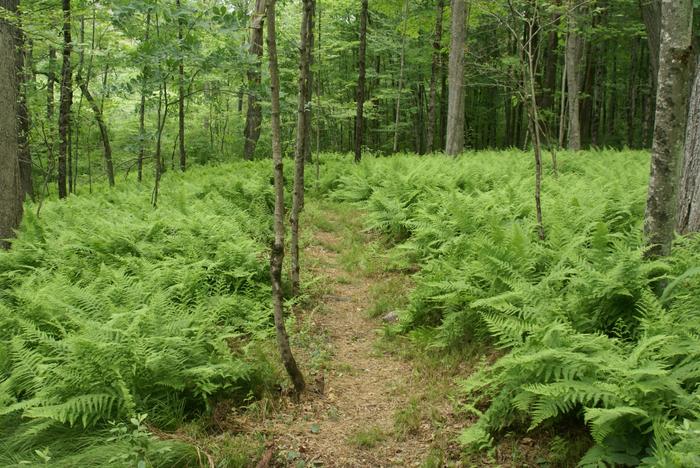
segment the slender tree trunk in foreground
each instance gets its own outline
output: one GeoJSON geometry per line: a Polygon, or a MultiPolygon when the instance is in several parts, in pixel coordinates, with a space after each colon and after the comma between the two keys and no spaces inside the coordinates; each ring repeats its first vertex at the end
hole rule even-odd
{"type": "MultiPolygon", "coordinates": [[[[536,216],[538,228],[538,236],[541,240],[545,240],[545,233],[543,221],[541,198],[542,174],[542,164],[541,141],[540,121],[535,84],[536,76],[535,51],[533,48],[534,30],[537,24],[533,21],[528,26],[528,39],[527,44],[522,47],[521,55],[525,60],[520,59],[524,66],[523,80],[527,85],[529,89],[527,91],[529,102],[530,131],[535,157],[535,196],[536,216]]],[[[556,153],[552,152],[552,157],[554,169],[556,173],[556,153]]]]}
{"type": "Polygon", "coordinates": [[[445,153],[454,157],[464,151],[464,49],[466,37],[467,6],[464,0],[452,0],[451,42],[450,47],[448,80],[449,86],[446,144],[445,153]]]}
{"type": "Polygon", "coordinates": [[[362,156],[363,132],[363,122],[365,91],[366,65],[366,39],[368,15],[368,0],[361,0],[360,27],[359,37],[358,68],[358,80],[356,100],[355,135],[354,151],[355,153],[355,162],[359,163],[362,156]]]}
{"type": "Polygon", "coordinates": [[[248,86],[248,106],[246,120],[246,125],[244,131],[245,142],[244,149],[244,159],[248,160],[252,160],[254,156],[256,146],[260,136],[262,119],[262,112],[257,94],[260,90],[261,80],[261,75],[260,70],[263,54],[263,29],[265,17],[266,4],[266,0],[256,0],[255,7],[251,20],[251,34],[249,48],[249,54],[253,55],[254,64],[250,66],[247,72],[248,86]]]}
{"type": "Polygon", "coordinates": [[[426,144],[427,151],[433,153],[438,145],[435,144],[437,97],[437,86],[438,76],[442,67],[442,53],[441,49],[443,22],[444,0],[437,0],[435,29],[434,32],[433,51],[430,82],[426,144]]]}
{"type": "Polygon", "coordinates": [[[685,141],[684,160],[682,168],[678,198],[677,228],[680,233],[685,234],[692,232],[700,232],[700,56],[696,56],[695,76],[690,101],[686,135],[685,141]]]}
{"type": "Polygon", "coordinates": [[[676,198],[679,166],[683,156],[685,131],[687,116],[688,74],[691,57],[692,17],[692,0],[662,0],[662,39],[659,57],[659,68],[656,112],[651,164],[651,169],[644,230],[647,242],[650,247],[647,253],[650,258],[670,255],[674,233],[677,202],[676,198]]]}
{"type": "Polygon", "coordinates": [[[311,114],[312,82],[311,67],[314,38],[313,21],[315,13],[315,0],[302,0],[303,16],[301,28],[299,91],[298,102],[297,138],[295,154],[295,167],[292,211],[290,216],[291,232],[291,267],[292,295],[297,296],[300,290],[299,232],[299,217],[304,205],[304,174],[307,155],[311,155],[311,114]]]}
{"type": "Polygon", "coordinates": [[[58,169],[58,190],[59,198],[65,198],[67,194],[66,175],[67,177],[67,159],[69,156],[69,143],[71,123],[72,89],[72,79],[71,56],[72,47],[71,30],[71,9],[70,0],[62,0],[63,18],[63,54],[62,73],[60,93],[59,122],[59,146],[58,169]]]}
{"type": "MultiPolygon", "coordinates": [[[[3,110],[0,114],[0,167],[0,248],[9,248],[10,244],[5,240],[14,237],[14,230],[19,226],[22,215],[22,194],[20,177],[19,156],[18,125],[17,117],[19,85],[17,81],[16,64],[16,28],[7,21],[0,19],[0,106],[3,110]]],[[[0,6],[13,14],[17,10],[17,0],[0,0],[0,6]]]]}
{"type": "Polygon", "coordinates": [[[275,235],[270,257],[273,307],[277,341],[283,363],[292,382],[297,395],[304,391],[305,385],[304,379],[293,356],[285,326],[283,309],[282,270],[284,254],[284,194],[283,163],[281,145],[280,101],[279,95],[280,87],[276,40],[275,9],[276,0],[268,0],[267,36],[271,89],[271,125],[275,196],[274,227],[275,235]]]}

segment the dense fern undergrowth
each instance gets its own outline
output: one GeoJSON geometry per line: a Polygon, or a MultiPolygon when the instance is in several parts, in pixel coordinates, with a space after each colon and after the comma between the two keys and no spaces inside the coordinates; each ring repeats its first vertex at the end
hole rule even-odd
{"type": "Polygon", "coordinates": [[[470,450],[488,450],[503,433],[552,428],[563,435],[571,425],[589,428],[591,447],[580,460],[581,466],[629,465],[700,466],[700,242],[699,238],[677,239],[672,257],[663,261],[645,261],[641,234],[648,174],[647,153],[603,151],[560,155],[558,174],[546,163],[542,197],[546,240],[538,240],[534,210],[534,169],[531,154],[513,152],[466,154],[459,158],[401,156],[367,160],[356,167],[330,159],[319,185],[321,192],[335,201],[359,203],[368,211],[367,228],[382,232],[391,240],[395,268],[420,266],[409,308],[402,313],[401,330],[431,348],[462,349],[485,343],[502,349],[495,363],[485,363],[463,383],[464,408],[477,422],[466,424],[460,440],[470,450]]]}
{"type": "Polygon", "coordinates": [[[193,170],[183,176],[169,173],[163,183],[158,209],[150,207],[150,187],[123,183],[118,190],[75,196],[64,202],[47,202],[36,218],[36,206],[28,205],[19,236],[10,252],[0,254],[0,466],[49,464],[55,466],[199,466],[203,455],[181,438],[155,438],[152,431],[170,432],[195,419],[205,419],[219,400],[244,404],[279,382],[279,373],[266,346],[272,336],[267,251],[271,235],[272,197],[267,164],[255,163],[193,170]]]}
{"type": "MultiPolygon", "coordinates": [[[[700,239],[677,239],[672,257],[663,261],[645,261],[641,235],[648,171],[648,155],[637,152],[588,152],[560,155],[558,175],[546,163],[543,196],[545,240],[540,242],[535,229],[532,155],[518,152],[482,152],[457,158],[402,156],[366,159],[357,166],[344,156],[322,155],[321,178],[307,177],[308,194],[361,205],[367,214],[366,228],[383,233],[390,245],[391,267],[413,271],[416,287],[398,328],[429,349],[481,349],[489,356],[462,385],[465,419],[461,441],[468,450],[490,450],[503,434],[552,429],[563,434],[572,426],[589,428],[589,448],[580,461],[583,466],[612,465],[699,466],[700,457],[700,239]]],[[[205,425],[218,402],[243,406],[282,381],[270,346],[273,341],[267,256],[271,234],[272,200],[268,161],[194,169],[185,175],[167,174],[157,210],[150,207],[150,187],[123,183],[118,190],[75,196],[64,202],[47,202],[35,217],[36,206],[28,205],[21,231],[10,252],[0,254],[0,466],[48,464],[55,466],[199,466],[203,459],[196,440],[178,435],[187,424],[205,425]]],[[[219,466],[236,465],[219,458],[219,466]]]]}

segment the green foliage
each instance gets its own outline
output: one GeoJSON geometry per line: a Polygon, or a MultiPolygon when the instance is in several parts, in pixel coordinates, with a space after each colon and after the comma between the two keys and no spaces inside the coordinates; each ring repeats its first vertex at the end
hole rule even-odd
{"type": "Polygon", "coordinates": [[[428,347],[465,348],[486,342],[503,349],[502,357],[463,381],[463,393],[478,421],[461,434],[461,443],[473,449],[488,448],[504,431],[527,430],[575,421],[589,428],[593,446],[580,461],[581,466],[626,465],[696,466],[700,455],[698,433],[700,366],[700,280],[697,274],[700,257],[697,238],[678,240],[672,257],[664,261],[645,261],[641,232],[648,168],[646,154],[602,152],[561,155],[558,177],[547,166],[542,195],[546,241],[537,239],[534,209],[532,156],[523,152],[467,154],[452,160],[439,157],[420,159],[411,156],[366,160],[359,167],[340,171],[329,162],[324,188],[332,199],[359,203],[368,213],[367,228],[380,231],[394,242],[394,253],[420,266],[415,288],[402,323],[403,332],[429,338],[428,347]],[[670,281],[660,299],[653,292],[660,280],[670,281]]]}
{"type": "Polygon", "coordinates": [[[0,256],[0,466],[37,461],[36,451],[47,447],[51,462],[71,466],[93,466],[109,454],[117,466],[143,463],[169,465],[184,452],[176,443],[155,441],[140,414],[149,413],[148,424],[163,430],[173,430],[185,421],[206,415],[218,399],[242,403],[260,394],[276,382],[275,368],[256,348],[271,336],[268,270],[265,253],[271,234],[270,185],[260,164],[242,164],[235,167],[193,170],[185,177],[173,175],[165,178],[160,206],[156,211],[149,206],[150,188],[135,185],[103,193],[71,197],[67,202],[47,202],[38,220],[28,205],[21,233],[10,251],[0,256]],[[118,434],[109,435],[109,421],[116,421],[118,434]]]}

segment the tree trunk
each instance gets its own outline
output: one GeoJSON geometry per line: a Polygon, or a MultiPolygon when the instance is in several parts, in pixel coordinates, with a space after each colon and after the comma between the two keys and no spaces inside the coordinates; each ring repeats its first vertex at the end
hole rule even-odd
{"type": "Polygon", "coordinates": [[[363,133],[363,120],[365,93],[366,67],[366,39],[368,15],[368,0],[361,0],[360,26],[359,39],[358,66],[358,80],[356,100],[355,135],[354,151],[355,153],[355,162],[359,163],[362,155],[363,133]]]}
{"type": "Polygon", "coordinates": [[[567,71],[566,60],[564,60],[564,64],[562,68],[561,85],[560,101],[559,114],[559,124],[558,145],[560,149],[564,147],[564,139],[566,135],[566,131],[565,118],[567,108],[566,89],[566,83],[567,71]]]}
{"type": "Polygon", "coordinates": [[[398,90],[396,102],[395,119],[394,131],[393,152],[394,153],[398,152],[400,118],[401,112],[401,97],[403,91],[404,81],[405,55],[406,35],[406,31],[409,7],[408,0],[404,0],[403,17],[403,22],[401,40],[400,65],[398,84],[398,90]]]}
{"type": "Polygon", "coordinates": [[[282,269],[284,254],[284,194],[283,163],[281,145],[280,101],[280,85],[277,54],[275,15],[275,0],[268,0],[267,36],[269,61],[271,96],[271,123],[275,197],[274,226],[275,235],[270,258],[273,307],[277,341],[283,363],[292,382],[297,396],[305,389],[305,382],[292,353],[284,321],[283,306],[282,269]]]}
{"type": "Polygon", "coordinates": [[[63,20],[63,54],[62,73],[60,93],[59,124],[59,146],[58,169],[58,190],[59,198],[65,198],[67,194],[66,178],[67,172],[67,159],[69,155],[69,143],[71,123],[72,89],[72,79],[71,56],[72,47],[71,30],[71,9],[70,0],[62,0],[63,20]]]}
{"type": "Polygon", "coordinates": [[[578,29],[579,28],[580,10],[581,6],[577,4],[577,0],[570,0],[571,9],[569,19],[569,28],[568,37],[566,45],[566,58],[568,101],[568,141],[567,145],[568,149],[576,151],[581,150],[580,107],[580,75],[579,64],[581,56],[582,46],[582,39],[578,29]]]}
{"type": "Polygon", "coordinates": [[[446,154],[454,156],[460,154],[464,148],[464,52],[466,36],[466,24],[468,16],[467,12],[468,6],[464,0],[451,0],[451,7],[452,20],[451,25],[451,42],[450,47],[448,80],[449,84],[448,109],[446,135],[446,154]]]}
{"type": "Polygon", "coordinates": [[[24,35],[20,28],[16,28],[17,40],[16,73],[19,86],[18,115],[18,126],[19,162],[22,195],[23,199],[27,197],[34,198],[33,184],[32,179],[32,161],[29,143],[30,121],[28,106],[28,88],[31,75],[30,69],[27,64],[24,43],[24,35]]]}
{"type": "MultiPolygon", "coordinates": [[[[543,80],[544,80],[542,93],[541,104],[542,108],[554,115],[555,111],[554,106],[554,99],[557,81],[557,53],[559,37],[558,36],[558,27],[560,19],[559,13],[553,13],[551,28],[547,35],[547,45],[545,51],[544,66],[545,68],[543,80]]],[[[558,0],[556,4],[561,3],[558,0]]]]}
{"type": "Polygon", "coordinates": [[[179,54],[178,67],[178,117],[179,139],[179,165],[181,171],[186,171],[187,161],[185,143],[185,106],[184,61],[183,55],[184,53],[184,48],[183,44],[184,38],[183,32],[184,28],[184,13],[181,9],[181,0],[176,0],[176,4],[178,11],[178,50],[179,54]]]}
{"type": "MultiPolygon", "coordinates": [[[[148,66],[144,65],[142,72],[141,92],[139,110],[139,152],[137,162],[137,178],[140,183],[142,181],[143,169],[143,164],[145,153],[146,142],[145,125],[145,107],[146,101],[147,83],[149,72],[148,66]]],[[[149,39],[151,14],[150,8],[146,15],[146,28],[144,38],[144,43],[147,43],[149,39]]]]}
{"type": "Polygon", "coordinates": [[[416,153],[420,155],[424,155],[426,151],[425,142],[425,121],[424,123],[425,115],[424,113],[425,109],[425,88],[422,77],[420,79],[416,91],[416,104],[417,108],[416,117],[416,130],[415,141],[416,153]]]}
{"type": "Polygon", "coordinates": [[[54,102],[55,100],[54,85],[56,81],[56,50],[53,46],[49,46],[48,59],[47,86],[47,100],[46,102],[47,120],[52,121],[54,117],[54,102]]]}
{"type": "MultiPolygon", "coordinates": [[[[0,114],[0,144],[0,248],[10,248],[10,243],[6,240],[14,237],[14,230],[18,228],[22,215],[22,192],[20,176],[19,155],[18,122],[17,117],[19,84],[17,80],[16,62],[17,58],[16,29],[10,22],[0,19],[0,106],[3,110],[0,114]]],[[[9,12],[13,13],[17,11],[17,0],[0,0],[0,6],[9,12]]]]}
{"type": "Polygon", "coordinates": [[[295,164],[293,198],[292,212],[290,217],[291,231],[291,267],[292,295],[297,296],[300,291],[299,231],[299,216],[304,204],[304,174],[307,155],[311,154],[311,141],[310,136],[311,118],[312,80],[311,67],[314,38],[313,22],[315,13],[315,0],[303,0],[302,4],[303,12],[300,37],[300,64],[297,129],[296,136],[295,164]]]}
{"type": "Polygon", "coordinates": [[[248,160],[252,160],[254,156],[256,146],[260,136],[262,120],[262,111],[258,98],[261,82],[261,75],[260,70],[263,53],[263,30],[266,6],[266,0],[256,0],[255,7],[251,20],[251,33],[249,49],[249,53],[255,62],[248,69],[247,73],[248,85],[248,106],[246,120],[246,126],[244,130],[245,143],[244,148],[244,159],[248,160]]]}
{"type": "Polygon", "coordinates": [[[627,98],[628,103],[627,112],[627,145],[630,149],[634,147],[634,139],[637,121],[635,121],[636,109],[636,103],[637,89],[639,85],[637,78],[638,73],[639,51],[639,39],[635,38],[632,43],[631,58],[631,68],[628,79],[627,98]]]}
{"type": "Polygon", "coordinates": [[[442,53],[441,49],[443,26],[444,0],[437,0],[435,28],[434,32],[433,49],[431,72],[429,96],[426,144],[427,151],[431,153],[435,151],[437,146],[434,141],[436,128],[437,90],[437,86],[438,76],[442,67],[442,53]]]}
{"type": "Polygon", "coordinates": [[[103,145],[103,153],[106,175],[110,186],[115,187],[115,180],[110,141],[109,134],[101,109],[89,90],[87,83],[83,80],[81,75],[79,72],[75,80],[77,81],[83,96],[85,97],[94,113],[95,120],[99,128],[103,145]]]}
{"type": "Polygon", "coordinates": [[[682,168],[678,198],[677,228],[680,233],[685,234],[692,232],[700,232],[700,54],[696,58],[695,76],[691,94],[685,142],[684,160],[682,168]]]}
{"type": "Polygon", "coordinates": [[[657,88],[657,81],[659,69],[659,56],[661,39],[662,13],[661,0],[639,0],[642,17],[647,33],[647,40],[649,49],[650,67],[653,89],[655,92],[657,88]]]}
{"type": "Polygon", "coordinates": [[[651,170],[644,229],[647,242],[650,247],[646,254],[650,257],[666,256],[670,254],[674,233],[677,202],[676,198],[679,166],[683,156],[685,131],[687,118],[688,73],[691,58],[692,10],[693,5],[691,0],[662,0],[662,39],[659,56],[659,68],[654,136],[652,151],[651,170]]]}

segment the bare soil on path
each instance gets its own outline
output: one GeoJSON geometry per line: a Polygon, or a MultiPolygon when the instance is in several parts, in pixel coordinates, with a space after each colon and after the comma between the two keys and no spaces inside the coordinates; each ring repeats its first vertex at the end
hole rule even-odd
{"type": "MultiPolygon", "coordinates": [[[[321,215],[336,229],[313,229],[304,249],[304,262],[307,267],[306,275],[316,277],[323,290],[315,299],[315,307],[310,311],[301,312],[315,338],[312,345],[301,351],[298,357],[303,366],[311,354],[327,352],[327,358],[315,375],[309,375],[307,364],[307,384],[311,389],[299,404],[287,403],[265,421],[264,431],[269,442],[269,451],[274,453],[271,463],[281,466],[368,467],[409,466],[443,466],[447,457],[456,449],[453,442],[457,430],[452,405],[446,395],[454,381],[450,376],[438,375],[415,360],[404,357],[382,338],[384,325],[382,318],[370,318],[369,312],[376,297],[376,288],[383,283],[405,284],[405,288],[388,294],[406,294],[410,285],[410,278],[399,273],[365,271],[361,262],[348,261],[348,236],[363,236],[367,247],[372,240],[360,232],[359,213],[347,210],[322,211],[321,215]]],[[[382,263],[382,258],[369,260],[382,263]]]]}

